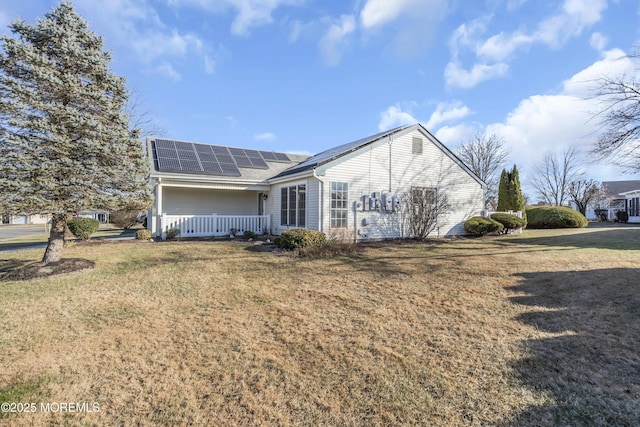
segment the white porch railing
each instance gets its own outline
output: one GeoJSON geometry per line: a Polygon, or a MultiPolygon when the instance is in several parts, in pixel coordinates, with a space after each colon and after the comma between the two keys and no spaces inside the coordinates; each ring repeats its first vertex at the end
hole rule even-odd
{"type": "Polygon", "coordinates": [[[163,234],[169,229],[176,229],[180,230],[179,237],[193,237],[222,236],[229,235],[234,228],[236,233],[241,235],[245,231],[251,231],[257,234],[262,234],[270,232],[270,215],[241,216],[235,215],[171,215],[163,214],[161,218],[160,228],[163,234]]]}

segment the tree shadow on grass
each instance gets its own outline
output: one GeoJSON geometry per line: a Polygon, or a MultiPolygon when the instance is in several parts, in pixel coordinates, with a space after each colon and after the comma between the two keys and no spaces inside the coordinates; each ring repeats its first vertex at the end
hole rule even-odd
{"type": "Polygon", "coordinates": [[[514,244],[539,245],[545,246],[587,248],[591,248],[623,250],[640,250],[640,227],[630,227],[626,229],[610,229],[604,228],[593,231],[571,234],[559,234],[555,236],[550,236],[527,238],[521,238],[513,236],[498,242],[505,245],[514,244]]]}
{"type": "Polygon", "coordinates": [[[513,366],[517,378],[536,394],[546,396],[549,404],[529,408],[507,423],[514,426],[527,425],[556,425],[589,426],[605,425],[628,426],[640,425],[640,269],[602,269],[587,271],[543,272],[518,274],[523,280],[521,284],[509,289],[522,295],[512,297],[512,302],[532,308],[519,317],[520,321],[545,333],[551,333],[555,336],[529,340],[523,343],[524,351],[531,356],[521,360],[513,366]]]}

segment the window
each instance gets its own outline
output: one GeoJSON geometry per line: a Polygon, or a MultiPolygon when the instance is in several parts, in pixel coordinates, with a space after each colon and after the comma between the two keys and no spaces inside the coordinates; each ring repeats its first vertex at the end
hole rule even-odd
{"type": "Polygon", "coordinates": [[[412,153],[415,154],[422,154],[423,152],[423,142],[422,138],[417,137],[413,137],[412,140],[412,153]]]}
{"type": "Polygon", "coordinates": [[[330,224],[331,228],[346,228],[348,225],[348,183],[344,182],[331,182],[331,197],[330,204],[331,202],[330,215],[330,224]]]}
{"type": "Polygon", "coordinates": [[[306,223],[306,185],[303,184],[286,187],[281,187],[281,225],[285,226],[300,227],[305,227],[306,223]]]}
{"type": "Polygon", "coordinates": [[[634,197],[636,198],[632,198],[628,199],[628,215],[631,216],[640,216],[640,198],[638,197],[634,197]]]}

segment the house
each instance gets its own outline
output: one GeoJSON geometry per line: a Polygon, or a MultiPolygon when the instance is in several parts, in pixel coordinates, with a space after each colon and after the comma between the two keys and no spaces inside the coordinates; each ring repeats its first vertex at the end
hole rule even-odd
{"type": "Polygon", "coordinates": [[[596,212],[601,212],[606,216],[606,220],[611,221],[617,220],[616,212],[621,211],[628,211],[629,201],[634,190],[640,189],[640,181],[636,180],[629,180],[625,181],[603,181],[601,187],[602,189],[600,197],[593,208],[588,209],[586,217],[591,220],[597,219],[596,212]],[[629,197],[625,196],[629,193],[629,197]]]}
{"type": "Polygon", "coordinates": [[[635,189],[621,193],[619,194],[625,198],[625,204],[624,209],[628,215],[628,223],[640,223],[640,185],[635,189]]]}
{"type": "Polygon", "coordinates": [[[149,215],[148,228],[156,237],[171,228],[179,228],[182,236],[227,235],[232,231],[280,234],[284,230],[292,228],[307,228],[360,240],[408,237],[405,202],[407,194],[422,194],[432,200],[445,195],[451,207],[439,221],[433,235],[441,236],[462,234],[465,220],[482,212],[485,184],[458,158],[421,125],[417,124],[400,127],[339,146],[307,158],[298,155],[160,139],[147,139],[155,203],[149,215]]]}
{"type": "Polygon", "coordinates": [[[8,214],[1,214],[1,224],[10,225],[40,224],[45,224],[51,219],[49,214],[12,215],[8,214]]]}

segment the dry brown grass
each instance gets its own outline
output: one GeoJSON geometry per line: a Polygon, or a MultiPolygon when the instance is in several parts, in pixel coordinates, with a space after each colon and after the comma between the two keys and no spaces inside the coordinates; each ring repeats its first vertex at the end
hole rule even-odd
{"type": "MultiPolygon", "coordinates": [[[[637,425],[640,418],[640,301],[639,284],[640,228],[616,230],[531,231],[519,236],[419,244],[373,245],[347,257],[317,260],[302,259],[249,250],[238,242],[107,243],[103,245],[78,245],[67,250],[64,256],[94,259],[96,269],[64,277],[1,283],[0,400],[15,402],[98,402],[98,413],[0,414],[0,422],[12,425],[76,424],[81,425],[300,425],[352,426],[399,425],[637,425]]],[[[41,257],[41,250],[0,255],[0,270],[41,257]]]]}

